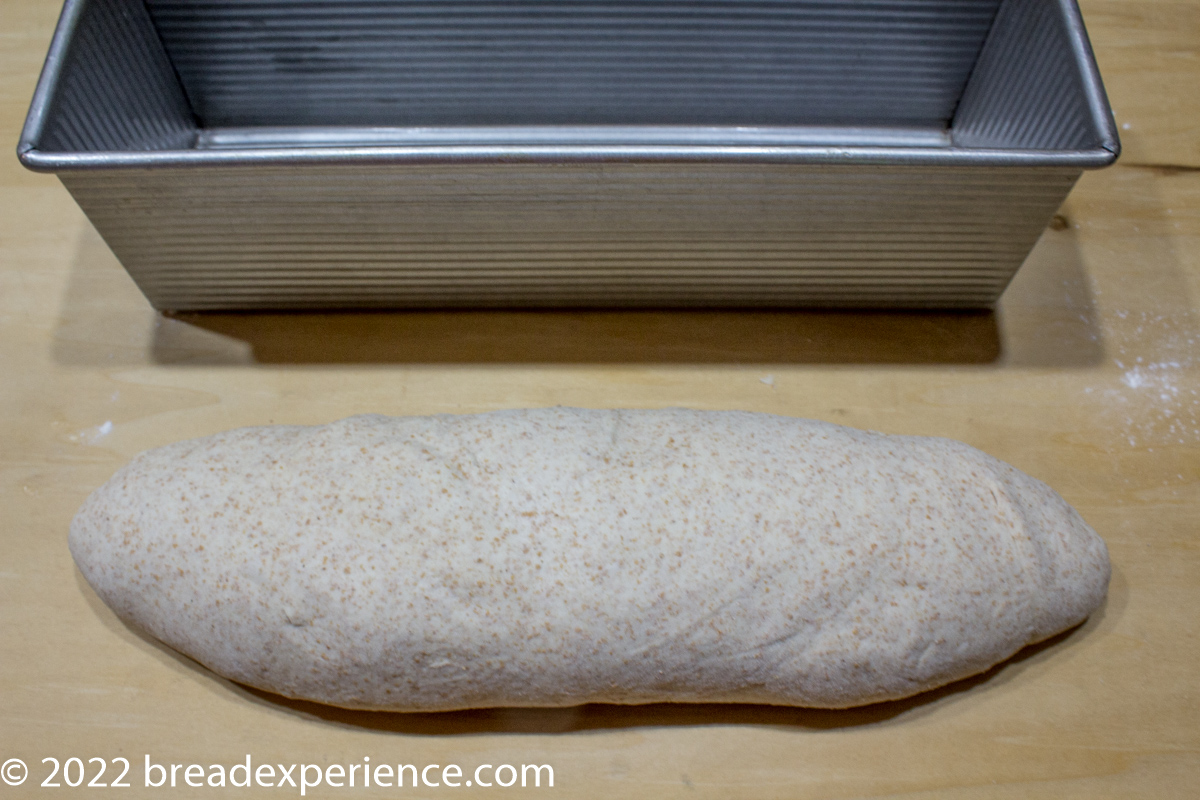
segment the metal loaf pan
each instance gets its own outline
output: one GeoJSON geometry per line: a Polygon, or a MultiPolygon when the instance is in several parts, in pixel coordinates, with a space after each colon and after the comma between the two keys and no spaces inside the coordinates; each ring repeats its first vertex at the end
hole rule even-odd
{"type": "Polygon", "coordinates": [[[775,306],[798,305],[984,307],[996,301],[1083,170],[1112,164],[1120,146],[1075,0],[361,0],[67,0],[18,149],[26,167],[56,172],[156,309],[469,306],[775,306]]]}

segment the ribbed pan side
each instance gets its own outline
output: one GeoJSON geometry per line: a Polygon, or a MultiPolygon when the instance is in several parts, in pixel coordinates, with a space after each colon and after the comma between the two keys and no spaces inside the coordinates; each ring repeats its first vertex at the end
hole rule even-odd
{"type": "Polygon", "coordinates": [[[1070,33],[1059,3],[1052,0],[1005,0],[969,82],[952,126],[956,146],[1064,150],[1096,148],[1104,143],[1089,106],[1084,77],[1069,40],[1070,33]]]}
{"type": "Polygon", "coordinates": [[[92,172],[64,173],[63,180],[155,307],[167,309],[472,306],[987,306],[997,298],[1080,173],[1076,169],[879,167],[663,164],[521,165],[328,167],[92,172]]]}
{"type": "Polygon", "coordinates": [[[45,152],[121,151],[179,149],[188,147],[196,133],[193,115],[143,4],[126,0],[90,0],[85,5],[63,63],[56,97],[36,147],[45,152]]]}
{"type": "Polygon", "coordinates": [[[1000,0],[610,0],[394,0],[387,2],[308,0],[147,0],[147,5],[204,126],[305,125],[408,126],[494,124],[822,124],[944,127],[948,123],[1000,0]]]}

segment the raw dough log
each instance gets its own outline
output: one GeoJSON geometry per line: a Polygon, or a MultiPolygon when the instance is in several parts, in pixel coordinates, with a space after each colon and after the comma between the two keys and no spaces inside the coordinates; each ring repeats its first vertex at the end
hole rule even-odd
{"type": "Polygon", "coordinates": [[[1050,487],[962,443],[936,438],[888,436],[812,421],[741,412],[603,411],[556,408],[420,418],[354,417],[322,427],[249,427],[140,454],[88,499],[71,526],[70,548],[86,580],[119,616],[229,679],[288,696],[353,708],[411,710],[674,701],[739,702],[844,707],[907,696],[974,674],[1085,619],[1105,597],[1110,571],[1105,544],[1050,487]]]}

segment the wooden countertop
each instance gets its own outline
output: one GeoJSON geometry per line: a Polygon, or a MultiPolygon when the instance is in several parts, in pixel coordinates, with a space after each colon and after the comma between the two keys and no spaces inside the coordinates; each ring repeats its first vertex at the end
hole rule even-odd
{"type": "MultiPolygon", "coordinates": [[[[575,797],[847,798],[852,797],[1022,798],[1195,797],[1200,790],[1200,108],[1200,2],[1084,0],[1083,9],[1124,141],[1119,166],[1085,175],[994,314],[696,313],[527,313],[160,317],[152,311],[55,177],[26,173],[11,155],[58,12],[59,0],[5,0],[0,6],[0,116],[11,156],[0,160],[0,758],[23,758],[33,775],[20,789],[0,784],[0,797],[42,797],[43,758],[130,758],[132,787],[117,796],[152,796],[142,785],[142,757],[164,764],[313,763],[516,764],[552,764],[556,787],[503,793],[575,797]],[[1003,459],[1056,487],[1107,540],[1115,570],[1107,605],[1081,628],[975,679],[908,701],[843,712],[744,706],[585,707],[562,710],[495,710],[435,715],[357,714],[268,697],[225,682],[121,625],[79,578],[64,542],[70,518],[86,496],[138,451],[186,437],[265,422],[315,423],[365,411],[401,415],[547,405],[738,408],[822,419],[890,432],[954,436],[1003,459]]],[[[433,797],[449,789],[325,789],[314,796],[433,797]]],[[[176,789],[178,796],[219,796],[219,791],[176,789]]],[[[282,797],[291,788],[238,793],[282,797]]]]}

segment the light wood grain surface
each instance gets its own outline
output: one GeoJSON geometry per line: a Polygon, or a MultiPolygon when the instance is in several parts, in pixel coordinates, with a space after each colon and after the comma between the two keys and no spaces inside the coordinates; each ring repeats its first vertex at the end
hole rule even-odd
{"type": "MultiPolygon", "coordinates": [[[[1200,252],[1200,2],[1088,0],[1082,5],[1126,148],[1118,167],[1085,175],[994,314],[640,313],[504,313],[163,317],[155,315],[55,178],[25,172],[11,155],[0,162],[0,760],[22,758],[33,775],[20,789],[0,784],[0,798],[103,791],[39,789],[45,757],[129,757],[133,787],[116,796],[225,796],[216,789],[151,793],[141,787],[143,756],[165,764],[314,763],[517,764],[552,764],[555,788],[323,789],[321,797],[437,797],[459,793],[573,797],[842,798],[1188,798],[1200,795],[1200,252]],[[585,707],[562,710],[494,710],[436,715],[357,714],[279,700],[226,682],[121,625],[80,580],[64,543],[70,519],[87,494],[142,449],[241,425],[322,422],[355,413],[421,414],[549,405],[737,408],[816,418],[895,433],[934,434],[962,439],[1050,483],[1078,508],[1109,544],[1115,572],[1107,605],[1083,626],[976,679],[912,700],[842,713],[748,706],[585,707]]],[[[58,0],[0,0],[0,124],[12,153],[59,8],[58,0]]],[[[229,795],[282,797],[298,791],[264,788],[229,795]]]]}

